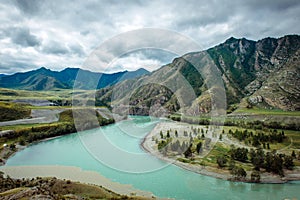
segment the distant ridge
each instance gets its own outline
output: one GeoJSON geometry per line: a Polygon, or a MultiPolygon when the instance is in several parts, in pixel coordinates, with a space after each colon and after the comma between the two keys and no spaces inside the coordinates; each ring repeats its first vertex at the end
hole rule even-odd
{"type": "Polygon", "coordinates": [[[73,88],[75,80],[77,76],[78,72],[80,72],[80,76],[85,78],[82,80],[77,80],[76,85],[78,89],[96,89],[103,88],[107,86],[115,84],[120,81],[128,79],[133,79],[140,76],[145,75],[150,73],[150,72],[142,68],[135,71],[125,71],[109,74],[105,73],[93,72],[85,70],[78,68],[67,68],[61,71],[53,71],[44,67],[34,70],[21,73],[16,73],[12,75],[0,75],[0,87],[7,88],[17,89],[32,90],[42,90],[65,89],[69,89],[73,88]]]}

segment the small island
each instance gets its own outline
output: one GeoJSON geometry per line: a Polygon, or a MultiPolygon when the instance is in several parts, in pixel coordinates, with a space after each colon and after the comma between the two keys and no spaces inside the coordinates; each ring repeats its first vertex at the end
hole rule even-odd
{"type": "Polygon", "coordinates": [[[300,180],[300,153],[297,148],[300,144],[299,136],[296,131],[272,129],[242,128],[234,126],[225,126],[217,133],[220,127],[214,126],[197,125],[179,122],[161,122],[145,137],[141,145],[147,151],[161,159],[183,168],[197,173],[227,180],[260,183],[283,183],[293,180],[300,180]]]}

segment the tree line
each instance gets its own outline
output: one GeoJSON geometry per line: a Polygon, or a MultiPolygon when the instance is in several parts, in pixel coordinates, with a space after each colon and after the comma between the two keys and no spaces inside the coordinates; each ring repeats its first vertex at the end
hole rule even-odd
{"type": "MultiPolygon", "coordinates": [[[[5,136],[4,140],[16,139],[18,140],[20,145],[25,145],[26,143],[30,143],[44,139],[63,135],[73,133],[78,131],[75,126],[73,117],[72,110],[67,110],[61,113],[60,112],[59,123],[48,124],[44,125],[35,126],[28,128],[21,128],[23,129],[16,130],[9,134],[5,136]]],[[[114,123],[114,119],[106,119],[99,115],[99,114],[95,116],[97,116],[98,122],[97,124],[84,124],[84,122],[88,119],[84,118],[80,123],[79,121],[79,126],[82,125],[83,129],[84,130],[98,127],[99,125],[102,126],[114,123]]]]}
{"type": "Polygon", "coordinates": [[[221,120],[218,121],[217,119],[212,120],[211,118],[205,117],[198,117],[200,118],[194,117],[189,117],[177,115],[170,115],[169,118],[175,121],[179,121],[189,123],[189,124],[206,125],[235,126],[237,126],[243,128],[250,128],[259,130],[268,129],[275,129],[294,130],[299,131],[300,129],[300,124],[298,123],[290,122],[292,123],[282,123],[278,121],[258,121],[260,120],[247,121],[235,119],[231,119],[227,118],[223,124],[223,121],[221,120]]]}
{"type": "Polygon", "coordinates": [[[245,141],[246,144],[250,144],[255,147],[260,147],[258,146],[263,145],[263,149],[264,148],[270,149],[270,143],[276,143],[274,142],[281,143],[287,138],[285,135],[284,131],[278,132],[276,131],[278,130],[273,130],[268,133],[259,132],[255,134],[251,131],[246,130],[248,129],[243,130],[239,130],[237,129],[234,131],[232,131],[231,128],[228,132],[229,135],[233,135],[232,136],[240,141],[245,141]]]}
{"type": "MultiPolygon", "coordinates": [[[[284,175],[283,169],[287,169],[292,170],[295,165],[293,160],[296,158],[295,152],[292,153],[292,155],[280,154],[276,153],[276,151],[268,152],[266,154],[262,148],[257,148],[256,150],[252,149],[249,152],[247,148],[235,148],[233,146],[229,152],[230,159],[231,159],[235,161],[239,161],[245,163],[251,163],[256,171],[261,171],[259,170],[264,169],[268,172],[272,172],[281,176],[285,176],[284,175]]],[[[223,156],[217,160],[219,167],[224,167],[227,161],[226,157],[224,156],[223,156]]]]}

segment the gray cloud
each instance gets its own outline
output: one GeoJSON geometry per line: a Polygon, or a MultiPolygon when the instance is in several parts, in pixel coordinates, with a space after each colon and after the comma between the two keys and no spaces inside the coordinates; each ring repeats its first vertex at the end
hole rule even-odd
{"type": "Polygon", "coordinates": [[[67,47],[70,49],[70,53],[75,54],[78,56],[82,56],[81,57],[86,55],[85,51],[84,50],[83,46],[77,43],[73,44],[71,44],[67,47]]]}
{"type": "Polygon", "coordinates": [[[49,42],[43,46],[42,51],[43,49],[43,52],[51,54],[56,54],[60,55],[67,54],[69,53],[69,49],[64,45],[66,44],[59,42],[55,41],[51,41],[49,42]]]}
{"type": "MultiPolygon", "coordinates": [[[[197,3],[197,1],[193,1],[193,3],[188,4],[184,6],[187,11],[188,9],[188,12],[183,12],[183,13],[174,23],[177,27],[177,28],[181,29],[205,26],[212,24],[217,24],[224,23],[228,22],[231,18],[232,17],[234,17],[236,13],[238,8],[233,5],[231,0],[226,2],[222,1],[207,1],[205,4],[197,3]]],[[[175,9],[181,10],[182,8],[182,4],[179,4],[175,9]]]]}
{"type": "Polygon", "coordinates": [[[44,53],[52,54],[61,56],[69,54],[68,56],[72,55],[73,54],[81,57],[85,55],[85,53],[82,46],[79,44],[78,43],[66,44],[64,42],[60,42],[51,40],[44,44],[43,44],[42,48],[41,48],[44,53]]]}
{"type": "Polygon", "coordinates": [[[23,12],[28,15],[33,15],[39,13],[40,9],[40,5],[41,7],[42,3],[44,0],[40,1],[41,0],[13,0],[13,3],[23,12]]]}
{"type": "MultiPolygon", "coordinates": [[[[238,0],[213,0],[209,1],[201,0],[191,0],[183,1],[177,0],[155,1],[118,1],[104,0],[100,1],[88,0],[61,1],[57,0],[48,1],[44,0],[13,0],[11,1],[1,1],[0,6],[1,11],[0,26],[0,52],[1,58],[0,73],[17,71],[21,69],[14,66],[29,66],[23,69],[31,69],[41,65],[50,66],[54,69],[61,69],[68,66],[81,67],[87,58],[97,47],[110,38],[120,33],[142,28],[158,28],[176,31],[193,39],[204,49],[214,46],[226,40],[229,36],[244,37],[255,40],[270,36],[279,37],[289,34],[300,34],[299,24],[300,18],[300,0],[246,0],[242,1],[238,0]]],[[[121,56],[122,62],[135,62],[134,55],[141,64],[153,63],[153,65],[171,62],[174,56],[168,56],[158,51],[147,50],[121,56]]],[[[146,43],[152,35],[139,35],[121,43],[110,44],[104,56],[107,60],[120,56],[121,50],[131,45],[131,41],[138,41],[141,45],[146,43]]],[[[161,40],[153,41],[153,46],[176,46],[178,42],[175,38],[163,34],[161,40]]],[[[106,67],[89,68],[96,71],[106,67]]],[[[116,66],[115,71],[121,67],[116,66]]],[[[137,67],[136,63],[131,63],[137,67]]]]}
{"type": "Polygon", "coordinates": [[[145,48],[147,49],[143,49],[132,52],[130,52],[127,54],[122,55],[121,58],[127,57],[131,55],[131,56],[135,56],[140,57],[143,59],[148,59],[155,60],[159,61],[163,63],[167,63],[174,59],[174,58],[179,56],[171,52],[165,51],[167,50],[157,49],[148,48],[150,49],[145,48]]]}
{"type": "Polygon", "coordinates": [[[12,74],[16,72],[24,72],[30,70],[31,70],[32,67],[36,67],[35,68],[38,66],[31,66],[33,65],[28,66],[28,62],[14,61],[13,60],[8,63],[6,62],[0,62],[0,67],[2,75],[3,74],[12,74]],[[13,67],[14,71],[11,70],[13,67]]]}
{"type": "Polygon", "coordinates": [[[250,9],[260,10],[264,10],[279,11],[285,11],[292,8],[296,7],[300,5],[300,2],[297,0],[284,0],[286,1],[278,0],[274,0],[271,2],[268,0],[254,0],[250,1],[245,1],[244,5],[250,7],[250,9]]]}
{"type": "Polygon", "coordinates": [[[31,34],[29,29],[25,27],[12,27],[14,28],[10,28],[5,31],[7,36],[10,37],[12,42],[19,45],[26,47],[30,47],[37,46],[41,43],[40,42],[36,36],[31,34]]]}

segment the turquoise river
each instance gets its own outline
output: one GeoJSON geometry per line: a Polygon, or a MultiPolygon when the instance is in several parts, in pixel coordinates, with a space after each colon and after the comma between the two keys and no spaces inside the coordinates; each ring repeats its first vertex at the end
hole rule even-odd
{"type": "Polygon", "coordinates": [[[226,181],[198,174],[185,170],[173,165],[166,165],[166,163],[143,151],[140,145],[142,138],[153,129],[160,120],[147,117],[131,117],[130,120],[122,121],[115,124],[100,128],[64,136],[45,141],[32,145],[16,154],[8,160],[6,166],[35,165],[54,165],[75,166],[87,170],[95,171],[112,180],[120,183],[133,185],[135,188],[148,191],[159,197],[168,197],[178,199],[202,199],[206,200],[213,199],[221,199],[264,200],[291,199],[300,197],[300,186],[299,182],[293,182],[285,184],[256,184],[233,182],[226,181]]]}

